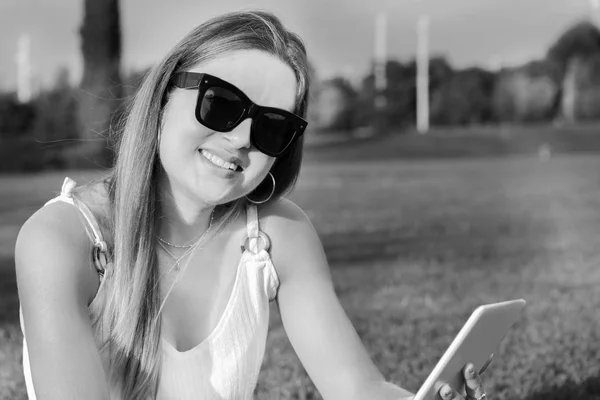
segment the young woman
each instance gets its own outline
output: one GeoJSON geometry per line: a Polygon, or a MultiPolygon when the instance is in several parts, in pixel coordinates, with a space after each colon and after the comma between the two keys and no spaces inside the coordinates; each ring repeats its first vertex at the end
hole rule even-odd
{"type": "MultiPolygon", "coordinates": [[[[265,12],[244,12],[218,16],[195,29],[150,71],[133,102],[121,132],[115,166],[103,180],[78,187],[67,177],[60,195],[36,212],[21,229],[16,246],[16,263],[24,338],[24,369],[29,399],[248,399],[252,397],[265,350],[270,301],[277,300],[284,326],[296,353],[325,399],[407,399],[412,394],[385,381],[370,359],[336,297],[322,245],[305,213],[282,196],[292,188],[299,174],[309,86],[307,56],[301,40],[283,27],[279,19],[265,12]]],[[[465,373],[469,394],[479,399],[484,394],[478,376],[465,373]]],[[[439,391],[442,399],[463,398],[447,386],[439,391]]]]}

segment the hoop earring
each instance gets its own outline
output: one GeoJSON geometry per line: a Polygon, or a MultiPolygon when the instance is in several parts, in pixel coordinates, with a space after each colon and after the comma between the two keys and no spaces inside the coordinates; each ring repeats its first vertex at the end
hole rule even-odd
{"type": "Polygon", "coordinates": [[[266,199],[257,201],[252,199],[247,196],[245,196],[247,200],[251,203],[256,204],[256,205],[265,203],[270,200],[273,195],[275,191],[276,186],[276,182],[274,177],[272,173],[268,171],[268,175],[271,177],[272,183],[272,189],[270,194],[269,195],[266,199]]]}

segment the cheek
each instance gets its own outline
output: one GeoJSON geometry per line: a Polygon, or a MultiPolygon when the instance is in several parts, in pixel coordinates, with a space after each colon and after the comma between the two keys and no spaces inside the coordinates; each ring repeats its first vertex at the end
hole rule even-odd
{"type": "Polygon", "coordinates": [[[251,186],[255,186],[259,184],[267,175],[274,163],[276,159],[272,157],[267,156],[262,153],[255,151],[250,156],[250,165],[246,172],[249,181],[251,186]]]}
{"type": "Polygon", "coordinates": [[[161,158],[179,158],[179,162],[194,156],[200,143],[209,135],[208,130],[204,129],[193,121],[190,121],[184,118],[178,118],[178,115],[171,115],[165,121],[161,130],[161,142],[159,147],[161,158]]]}
{"type": "Polygon", "coordinates": [[[172,131],[166,129],[161,132],[161,142],[159,148],[159,156],[162,162],[168,166],[177,166],[181,163],[182,159],[182,151],[181,142],[175,139],[172,131]]]}
{"type": "Polygon", "coordinates": [[[162,135],[162,139],[165,143],[165,149],[171,149],[184,148],[196,142],[206,133],[202,126],[196,121],[194,113],[194,102],[192,96],[184,96],[189,93],[184,93],[177,96],[173,96],[166,106],[163,116],[161,129],[162,135]]]}

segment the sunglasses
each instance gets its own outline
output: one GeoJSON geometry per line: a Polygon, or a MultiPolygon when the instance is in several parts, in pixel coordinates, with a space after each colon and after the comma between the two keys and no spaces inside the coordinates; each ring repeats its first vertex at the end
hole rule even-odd
{"type": "Polygon", "coordinates": [[[307,125],[307,121],[295,114],[283,109],[261,106],[254,103],[238,88],[230,83],[211,75],[203,73],[183,72],[174,74],[171,82],[176,87],[184,89],[198,89],[198,96],[195,111],[196,119],[207,128],[220,132],[230,132],[248,118],[252,119],[250,138],[252,145],[264,154],[274,157],[282,155],[296,139],[302,135],[307,125]]]}

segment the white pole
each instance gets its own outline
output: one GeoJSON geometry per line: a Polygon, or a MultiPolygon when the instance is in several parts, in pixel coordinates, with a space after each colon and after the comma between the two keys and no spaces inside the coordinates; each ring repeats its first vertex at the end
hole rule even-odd
{"type": "Polygon", "coordinates": [[[417,24],[417,129],[419,133],[424,134],[429,130],[429,51],[428,47],[429,35],[429,25],[430,23],[428,15],[420,15],[417,24]]]}
{"type": "Polygon", "coordinates": [[[590,4],[591,12],[591,19],[596,25],[600,26],[600,14],[599,16],[600,8],[600,0],[589,0],[590,4]]]}
{"type": "Polygon", "coordinates": [[[30,101],[32,97],[31,78],[30,44],[30,37],[28,34],[24,34],[19,37],[17,47],[17,52],[15,60],[17,67],[17,94],[18,100],[22,103],[26,103],[30,101]]]}
{"type": "Polygon", "coordinates": [[[384,93],[387,86],[386,70],[387,56],[387,17],[385,13],[380,12],[376,17],[375,25],[374,62],[374,71],[376,94],[376,107],[381,108],[385,107],[387,102],[384,93]]]}

